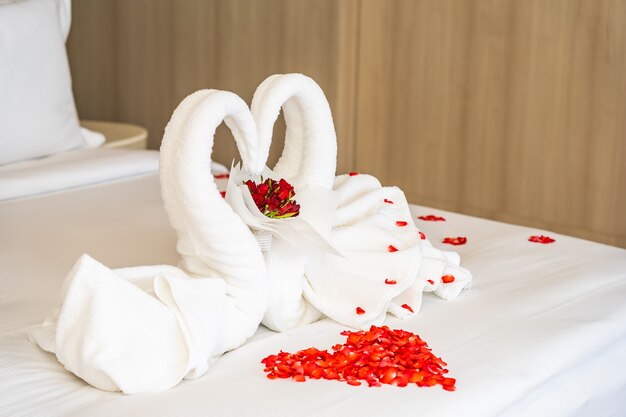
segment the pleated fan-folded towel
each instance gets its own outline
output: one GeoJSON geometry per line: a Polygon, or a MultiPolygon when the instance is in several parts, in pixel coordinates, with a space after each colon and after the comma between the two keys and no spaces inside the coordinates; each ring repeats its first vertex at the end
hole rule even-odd
{"type": "Polygon", "coordinates": [[[301,74],[272,75],[259,85],[254,95],[251,108],[257,127],[260,144],[257,164],[266,163],[272,139],[273,126],[281,110],[287,125],[284,150],[272,172],[279,178],[284,178],[295,186],[297,199],[298,190],[314,189],[322,195],[332,194],[333,198],[306,198],[310,205],[302,204],[302,219],[309,222],[339,254],[326,252],[323,257],[312,257],[281,240],[264,254],[268,271],[269,301],[263,324],[278,331],[317,320],[322,314],[351,327],[364,328],[384,322],[387,311],[403,319],[419,312],[423,291],[433,291],[442,298],[452,299],[471,284],[472,274],[460,266],[460,257],[455,253],[438,250],[421,237],[413,221],[404,193],[398,187],[384,187],[372,176],[354,173],[335,177],[337,145],[330,107],[320,87],[311,79],[301,74]],[[453,273],[455,281],[445,286],[441,284],[441,276],[453,273]],[[324,205],[331,200],[335,202],[331,212],[324,205]],[[319,216],[320,212],[330,213],[325,217],[319,216]]]}
{"type": "Polygon", "coordinates": [[[213,90],[201,90],[185,98],[174,112],[165,132],[161,149],[160,174],[163,202],[171,224],[178,234],[177,249],[181,256],[179,267],[164,265],[110,269],[87,255],[82,256],[68,275],[63,285],[60,304],[44,323],[30,334],[31,339],[45,350],[53,353],[68,370],[99,389],[130,394],[162,390],[176,385],[184,378],[194,378],[203,374],[220,355],[241,345],[255,332],[266,309],[267,285],[263,256],[252,233],[220,195],[210,170],[210,158],[215,130],[224,120],[231,130],[238,146],[244,167],[251,172],[261,172],[263,165],[255,165],[252,156],[259,150],[255,125],[247,104],[232,93],[213,90]]]}

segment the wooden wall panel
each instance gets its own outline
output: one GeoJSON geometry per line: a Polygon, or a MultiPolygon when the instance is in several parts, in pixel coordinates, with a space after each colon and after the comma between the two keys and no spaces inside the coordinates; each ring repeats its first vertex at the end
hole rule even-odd
{"type": "MultiPolygon", "coordinates": [[[[352,111],[352,107],[340,106],[347,98],[339,92],[339,68],[351,64],[339,61],[340,43],[355,42],[356,32],[346,32],[349,36],[339,36],[340,26],[353,22],[345,18],[345,11],[356,4],[354,0],[338,3],[333,0],[234,0],[230,1],[210,0],[82,0],[73,2],[74,21],[68,44],[69,57],[74,79],[74,89],[79,113],[82,118],[118,120],[138,123],[147,127],[150,133],[148,146],[158,149],[164,127],[176,105],[188,94],[200,88],[214,88],[233,91],[249,102],[257,85],[268,76],[275,73],[302,72],[314,78],[323,87],[332,106],[342,108],[340,112],[352,111]]],[[[228,164],[236,154],[234,144],[225,127],[220,127],[214,153],[216,160],[228,164]]],[[[351,163],[351,141],[339,143],[341,153],[339,164],[343,170],[348,170],[351,163]]],[[[284,126],[281,121],[275,130],[276,146],[272,146],[272,160],[276,159],[281,149],[284,126]]],[[[338,129],[351,128],[352,124],[345,126],[339,123],[338,129]]]]}
{"type": "Polygon", "coordinates": [[[412,202],[559,231],[626,247],[626,2],[614,0],[503,1],[407,0],[380,1],[363,0],[361,4],[356,135],[356,165],[360,171],[372,172],[386,183],[400,184],[412,202]]]}
{"type": "MultiPolygon", "coordinates": [[[[256,85],[271,73],[302,72],[314,77],[325,90],[334,112],[339,141],[339,171],[356,169],[376,175],[385,183],[401,185],[412,202],[566,233],[626,247],[626,1],[616,0],[330,0],[82,0],[73,2],[74,19],[68,46],[78,110],[83,118],[128,121],[149,127],[151,148],[158,148],[164,127],[174,108],[188,94],[203,87],[232,90],[249,102],[256,85]]],[[[215,159],[227,164],[236,155],[232,138],[221,128],[215,147],[215,159]]],[[[276,126],[272,160],[279,153],[285,126],[276,126]]]]}

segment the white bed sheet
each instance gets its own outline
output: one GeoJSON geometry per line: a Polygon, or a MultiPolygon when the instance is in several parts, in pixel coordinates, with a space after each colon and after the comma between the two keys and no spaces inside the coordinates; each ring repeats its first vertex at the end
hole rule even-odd
{"type": "Polygon", "coordinates": [[[0,166],[0,201],[4,201],[104,182],[139,175],[156,172],[158,168],[158,151],[137,151],[131,152],[121,149],[95,148],[71,151],[42,158],[14,163],[0,166]]]}
{"type": "Polygon", "coordinates": [[[280,350],[293,351],[311,346],[326,348],[342,340],[342,326],[327,320],[279,334],[261,328],[251,341],[220,359],[205,376],[160,393],[129,396],[96,390],[63,369],[51,354],[44,353],[26,339],[28,328],[40,322],[55,304],[60,283],[78,256],[85,251],[110,267],[166,263],[176,264],[175,238],[162,208],[157,175],[149,175],[0,204],[0,416],[249,416],[497,416],[626,416],[626,272],[626,250],[550,233],[558,242],[548,245],[528,243],[528,236],[546,232],[415,206],[414,215],[437,213],[446,217],[447,222],[418,222],[434,244],[446,236],[468,236],[468,244],[455,248],[474,275],[474,287],[450,303],[427,294],[420,313],[408,321],[388,320],[389,325],[418,333],[449,364],[450,376],[457,378],[457,392],[447,392],[439,388],[355,387],[334,381],[315,381],[267,380],[259,360],[280,350]]]}

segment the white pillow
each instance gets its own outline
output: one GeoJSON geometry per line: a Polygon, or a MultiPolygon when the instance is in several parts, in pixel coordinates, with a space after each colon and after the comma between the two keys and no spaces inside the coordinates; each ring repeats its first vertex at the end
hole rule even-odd
{"type": "Polygon", "coordinates": [[[41,157],[85,146],[81,133],[71,87],[71,79],[65,47],[65,41],[69,30],[71,18],[70,0],[24,0],[0,5],[0,165],[16,161],[41,157]]]}

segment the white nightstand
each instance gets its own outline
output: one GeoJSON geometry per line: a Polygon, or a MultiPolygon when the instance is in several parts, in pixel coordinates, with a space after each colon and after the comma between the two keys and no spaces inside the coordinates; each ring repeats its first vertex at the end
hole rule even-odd
{"type": "Polygon", "coordinates": [[[106,137],[106,142],[101,146],[111,148],[138,149],[147,149],[147,139],[148,133],[146,129],[140,126],[132,124],[116,122],[88,120],[80,120],[81,126],[94,131],[102,133],[106,137]]]}

